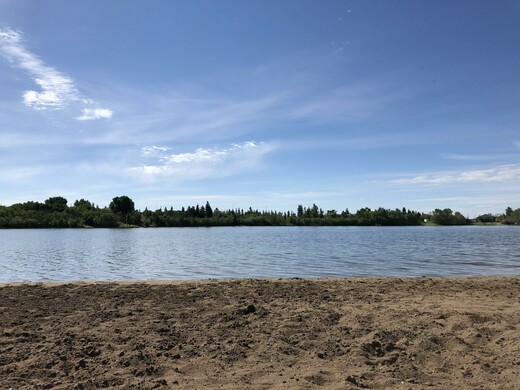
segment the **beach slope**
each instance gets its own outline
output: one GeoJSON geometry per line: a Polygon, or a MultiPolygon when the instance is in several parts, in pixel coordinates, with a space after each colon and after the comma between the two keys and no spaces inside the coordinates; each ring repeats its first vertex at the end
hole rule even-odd
{"type": "Polygon", "coordinates": [[[376,389],[430,389],[451,388],[520,389],[520,277],[484,277],[480,278],[402,278],[302,279],[265,280],[257,279],[181,282],[86,283],[52,284],[0,284],[0,389],[86,389],[109,388],[134,389],[202,388],[303,389],[307,388],[376,389]]]}

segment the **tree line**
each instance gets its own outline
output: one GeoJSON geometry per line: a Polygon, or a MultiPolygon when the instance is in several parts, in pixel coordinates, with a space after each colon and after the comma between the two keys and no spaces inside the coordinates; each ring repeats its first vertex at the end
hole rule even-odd
{"type": "Polygon", "coordinates": [[[341,211],[333,210],[324,210],[315,204],[309,207],[298,205],[295,211],[263,211],[255,210],[250,207],[246,210],[240,208],[224,210],[213,209],[209,202],[203,205],[183,207],[179,210],[164,208],[153,211],[146,208],[142,211],[136,209],[132,199],[125,195],[113,198],[108,207],[102,207],[84,199],[76,200],[70,207],[66,198],[59,196],[49,198],[42,203],[31,201],[0,207],[0,228],[69,228],[98,227],[109,228],[134,226],[141,227],[187,227],[210,226],[412,226],[430,223],[441,225],[465,225],[473,223],[485,223],[520,224],[520,209],[513,210],[509,206],[503,214],[497,215],[485,214],[473,220],[466,218],[459,211],[454,212],[450,209],[436,209],[429,213],[424,213],[408,209],[362,208],[353,213],[346,209],[341,211]]]}

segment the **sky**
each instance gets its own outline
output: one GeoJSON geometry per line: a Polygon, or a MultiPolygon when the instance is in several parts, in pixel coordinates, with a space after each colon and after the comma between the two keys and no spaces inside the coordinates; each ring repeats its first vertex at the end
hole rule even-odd
{"type": "Polygon", "coordinates": [[[363,207],[406,208],[427,212],[437,208],[451,208],[471,217],[520,205],[520,2],[512,1],[254,1],[35,0],[0,0],[0,204],[7,205],[30,200],[41,201],[53,196],[64,196],[71,204],[81,197],[106,207],[114,196],[129,195],[140,210],[210,203],[214,207],[288,211],[315,203],[324,210],[356,210],[363,207]]]}

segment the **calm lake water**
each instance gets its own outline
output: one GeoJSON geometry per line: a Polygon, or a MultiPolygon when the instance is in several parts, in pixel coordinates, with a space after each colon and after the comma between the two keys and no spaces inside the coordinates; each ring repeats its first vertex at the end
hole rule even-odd
{"type": "Polygon", "coordinates": [[[0,230],[0,282],[27,281],[48,281],[144,279],[195,279],[241,277],[316,277],[458,275],[520,275],[520,227],[469,227],[259,227],[98,229],[0,230]]]}

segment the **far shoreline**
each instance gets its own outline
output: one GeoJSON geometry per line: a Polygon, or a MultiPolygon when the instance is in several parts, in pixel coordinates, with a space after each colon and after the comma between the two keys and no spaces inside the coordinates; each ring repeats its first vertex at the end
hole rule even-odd
{"type": "Polygon", "coordinates": [[[340,228],[371,228],[375,227],[380,228],[402,228],[437,227],[455,227],[459,228],[466,227],[509,227],[520,226],[519,224],[487,223],[471,223],[463,225],[446,225],[430,223],[422,223],[424,224],[412,225],[336,225],[320,224],[312,225],[211,225],[181,226],[148,226],[128,225],[113,227],[90,226],[62,227],[0,227],[0,231],[3,230],[114,230],[137,229],[177,229],[232,228],[248,227],[249,228],[263,228],[267,227],[272,228],[317,228],[321,227],[340,228]]]}

